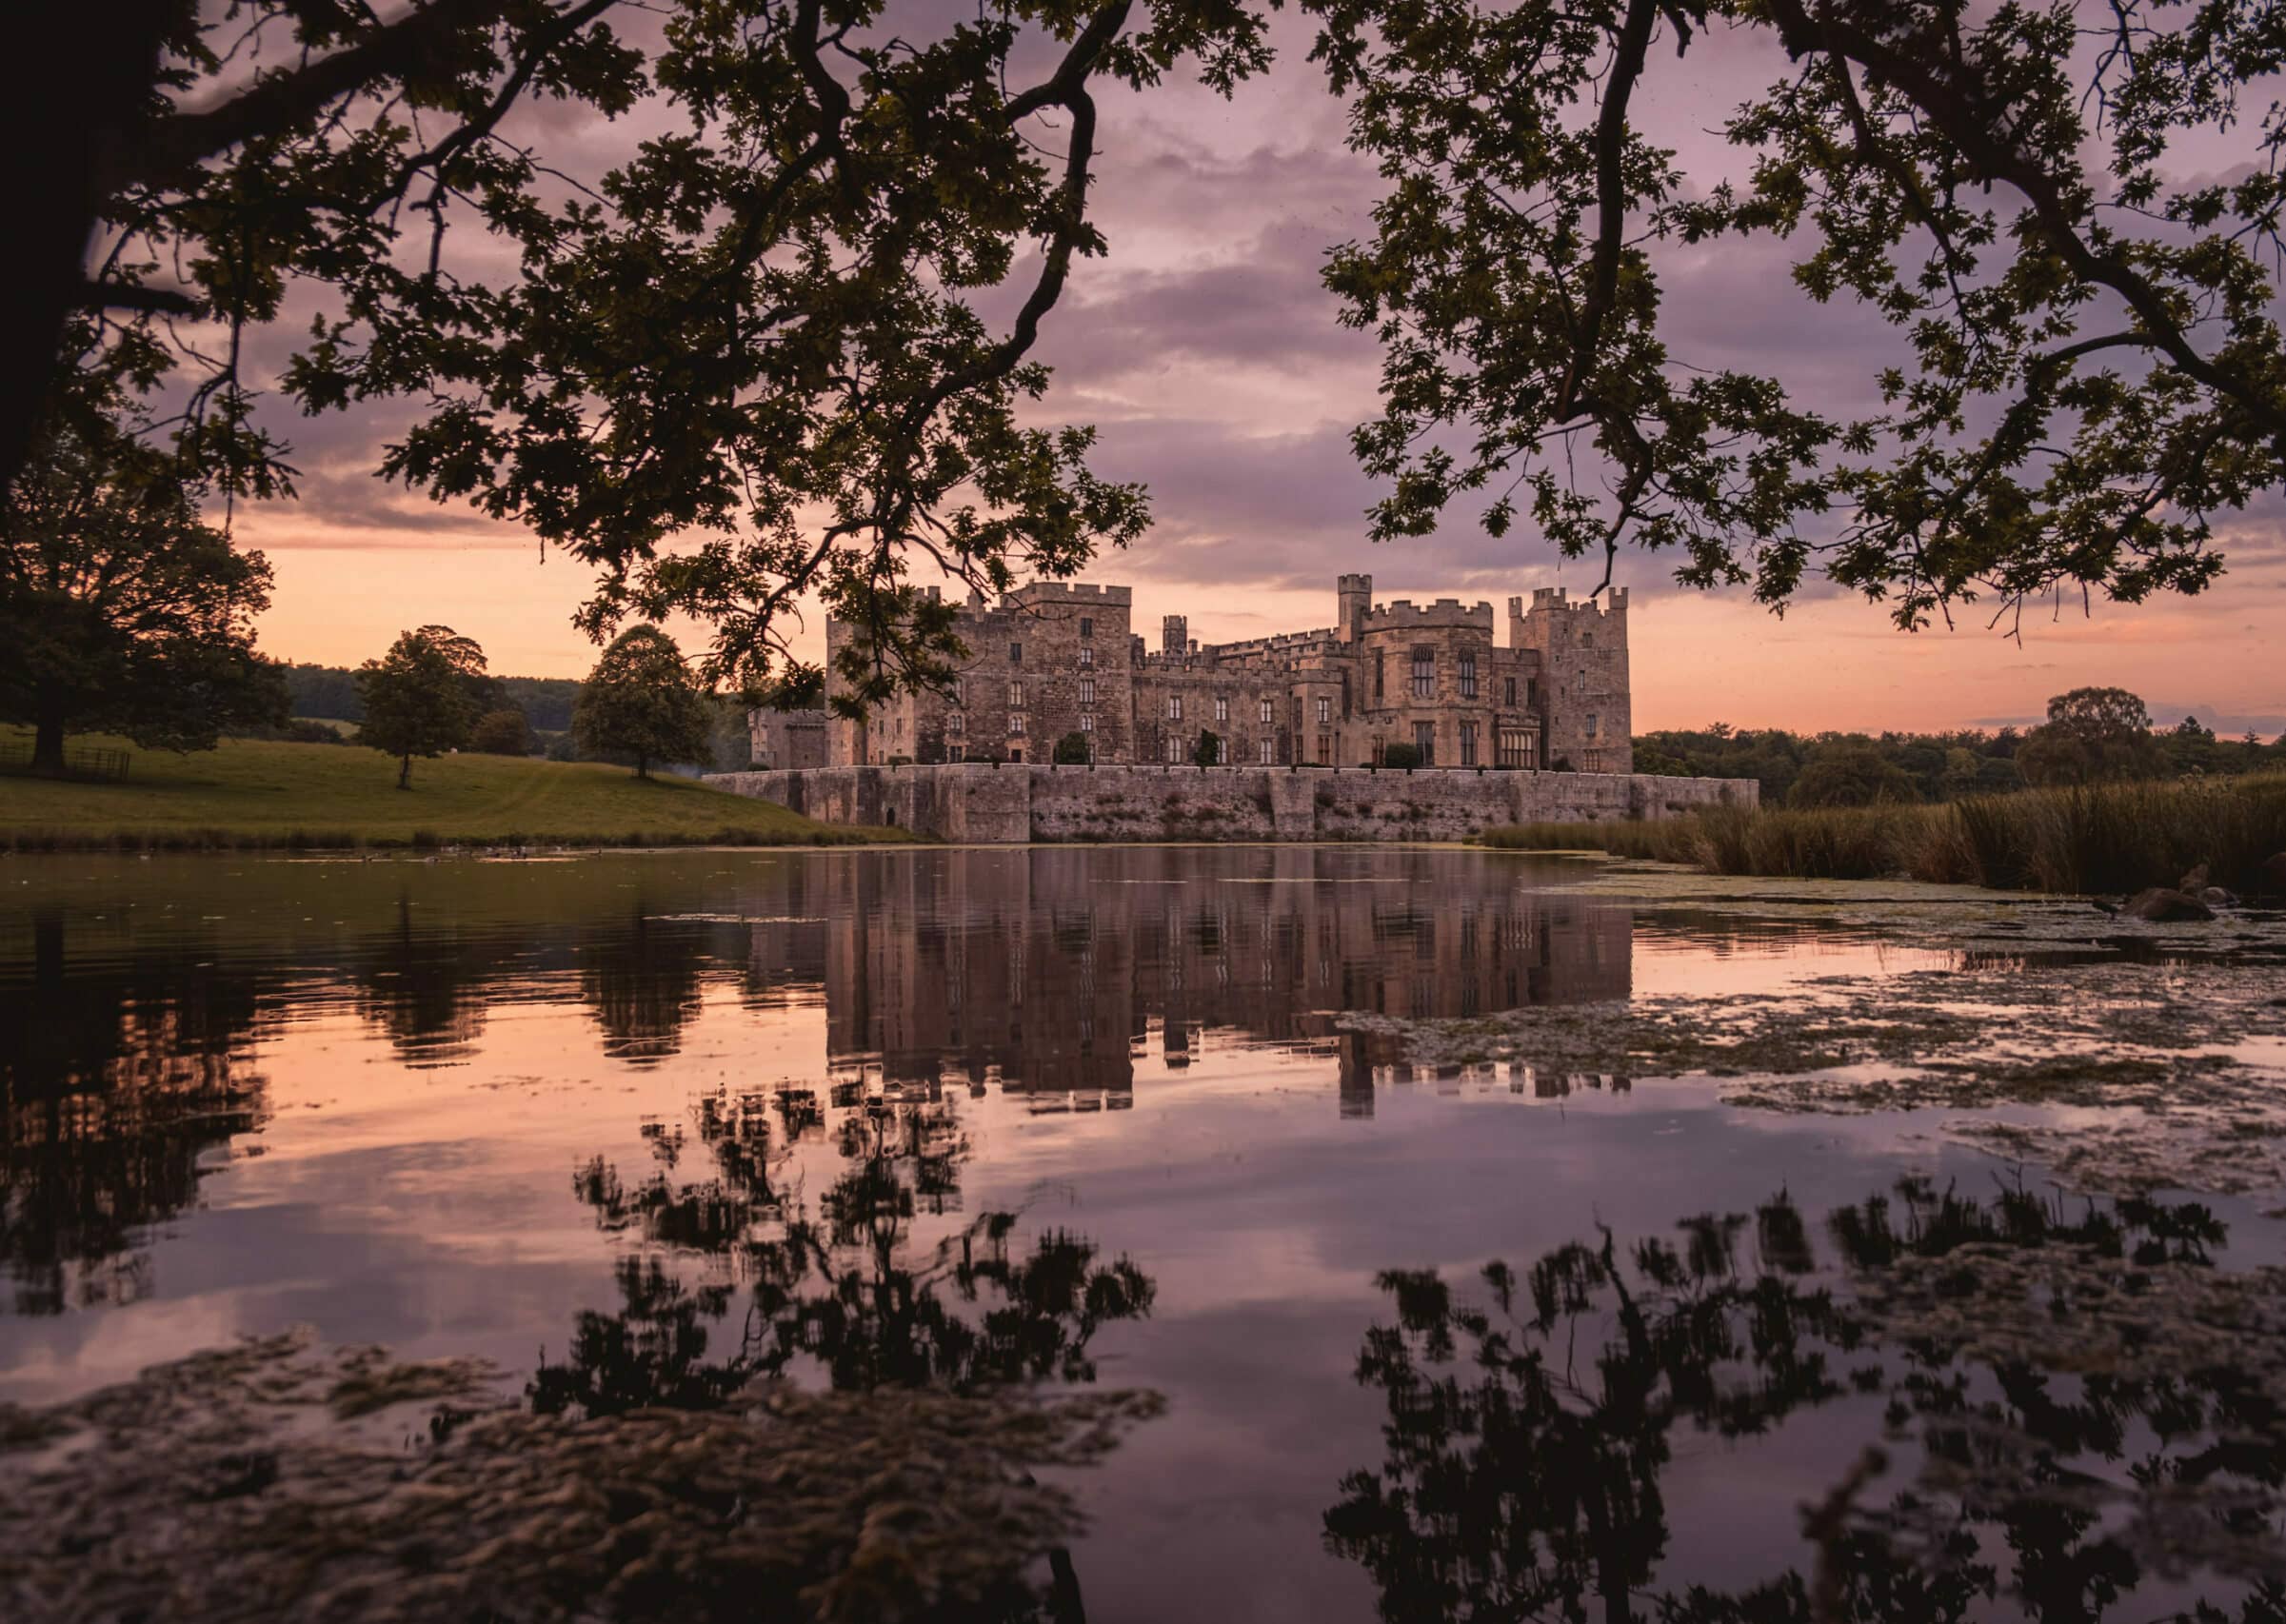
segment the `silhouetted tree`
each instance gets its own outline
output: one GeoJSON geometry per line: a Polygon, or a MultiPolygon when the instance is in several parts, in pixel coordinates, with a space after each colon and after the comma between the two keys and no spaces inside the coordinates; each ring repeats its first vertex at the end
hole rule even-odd
{"type": "Polygon", "coordinates": [[[2016,759],[2025,778],[2035,785],[2083,784],[2106,780],[2147,776],[2157,769],[2161,759],[2144,703],[2134,693],[2116,687],[2082,687],[2049,700],[2047,723],[2030,733],[2016,759]]]}
{"type": "Polygon", "coordinates": [[[92,438],[68,432],[51,435],[0,498],[0,718],[33,726],[35,768],[62,771],[68,733],[91,730],[117,732],[149,748],[211,749],[224,730],[284,724],[287,694],[280,671],[254,652],[253,619],[268,606],[272,574],[262,553],[238,551],[225,534],[201,523],[195,504],[165,462],[97,431],[92,438]]]}

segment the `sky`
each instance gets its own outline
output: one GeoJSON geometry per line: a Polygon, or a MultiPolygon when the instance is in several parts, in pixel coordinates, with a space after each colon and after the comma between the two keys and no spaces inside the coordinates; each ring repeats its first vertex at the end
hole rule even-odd
{"type": "MultiPolygon", "coordinates": [[[[1044,415],[1099,427],[1098,471],[1150,486],[1155,526],[1134,548],[1101,558],[1083,578],[1135,587],[1134,627],[1154,639],[1161,615],[1183,612],[1202,643],[1332,624],[1335,576],[1370,571],[1378,598],[1492,600],[1557,584],[1583,593],[1600,577],[1600,561],[1563,562],[1525,525],[1496,541],[1458,504],[1437,536],[1376,546],[1365,539],[1365,510],[1381,492],[1351,462],[1348,433],[1375,412],[1379,354],[1372,337],[1341,327],[1318,272],[1330,247],[1369,234],[1379,177],[1343,145],[1344,110],[1306,61],[1307,30],[1288,11],[1277,23],[1278,65],[1226,102],[1193,85],[1103,96],[1094,205],[1109,255],[1080,263],[1034,353],[1055,369],[1044,415]]],[[[1614,580],[1628,588],[1637,731],[1717,723],[1805,729],[1934,729],[2037,721],[2049,695],[2094,683],[2132,687],[2163,722],[2193,714],[2222,732],[2286,730],[2286,502],[2225,526],[2226,575],[2200,598],[2028,611],[2012,640],[1972,609],[1956,628],[1899,633],[1880,605],[1814,588],[1779,619],[1739,591],[1703,593],[1676,586],[1660,558],[1623,553],[1614,580]]],[[[318,421],[280,420],[304,472],[301,500],[240,509],[234,533],[270,558],[277,587],[259,632],[266,651],[290,660],[352,664],[380,652],[402,628],[439,621],[479,640],[503,674],[581,676],[597,651],[569,622],[589,583],[575,560],[546,556],[527,531],[387,486],[370,472],[409,414],[387,406],[318,421]]],[[[1679,359],[1771,372],[1822,404],[1862,396],[1877,366],[1900,353],[1895,333],[1856,306],[1818,306],[1792,287],[1782,248],[1728,245],[1688,254],[1661,251],[1665,333],[1679,359]]],[[[1717,37],[1661,69],[1651,131],[1700,175],[1738,162],[1714,133],[1727,111],[1775,76],[1757,43],[1717,37]]],[[[595,123],[547,132],[605,159],[630,129],[595,123]]],[[[822,655],[824,622],[813,613],[804,637],[822,655]]]]}

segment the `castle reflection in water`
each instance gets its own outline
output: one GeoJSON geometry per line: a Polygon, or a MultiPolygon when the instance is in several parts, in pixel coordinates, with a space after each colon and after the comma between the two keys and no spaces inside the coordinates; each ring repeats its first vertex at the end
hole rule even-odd
{"type": "MultiPolygon", "coordinates": [[[[1196,849],[1163,848],[952,852],[924,864],[847,864],[820,876],[828,891],[811,910],[830,921],[824,961],[828,1053],[837,1079],[1005,1089],[1030,1096],[1035,1109],[1121,1107],[1130,1102],[1139,1064],[1183,1068],[1206,1042],[1280,1046],[1339,1060],[1342,1112],[1370,1115],[1375,1079],[1397,1063],[1391,1043],[1340,1027],[1344,1011],[1409,1018],[1474,1017],[1526,1005],[1627,998],[1631,986],[1632,911],[1573,893],[1532,889],[1497,866],[1456,887],[1449,854],[1382,860],[1348,874],[1325,853],[1259,848],[1223,872],[1202,875],[1196,849]]],[[[1562,1092],[1564,1079],[1533,1076],[1535,1092],[1562,1092]]]]}

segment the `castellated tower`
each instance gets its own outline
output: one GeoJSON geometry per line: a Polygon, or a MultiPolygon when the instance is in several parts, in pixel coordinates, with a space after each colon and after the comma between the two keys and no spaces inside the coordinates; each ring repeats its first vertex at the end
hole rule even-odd
{"type": "Polygon", "coordinates": [[[1360,640],[1371,609],[1372,596],[1372,576],[1368,574],[1342,574],[1338,579],[1338,603],[1337,636],[1341,642],[1353,644],[1360,640]]]}
{"type": "Polygon", "coordinates": [[[1632,773],[1632,727],[1625,588],[1612,588],[1600,608],[1593,598],[1571,603],[1562,588],[1535,590],[1528,608],[1521,597],[1508,600],[1510,645],[1537,651],[1543,766],[1564,763],[1580,772],[1632,773]]]}
{"type": "Polygon", "coordinates": [[[1180,661],[1188,651],[1186,616],[1169,615],[1163,619],[1163,652],[1170,659],[1180,661]]]}

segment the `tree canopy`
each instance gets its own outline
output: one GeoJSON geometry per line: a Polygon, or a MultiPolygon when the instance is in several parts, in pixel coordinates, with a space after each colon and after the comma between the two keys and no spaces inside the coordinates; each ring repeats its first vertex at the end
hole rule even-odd
{"type": "Polygon", "coordinates": [[[474,691],[485,675],[486,659],[478,644],[447,626],[432,624],[401,634],[385,657],[362,665],[357,679],[365,714],[359,741],[400,760],[399,789],[410,788],[410,766],[413,757],[434,757],[466,744],[478,715],[474,691]]]}
{"type": "Polygon", "coordinates": [[[574,707],[573,734],[582,751],[591,757],[630,758],[642,778],[652,762],[704,762],[709,754],[714,717],[707,699],[672,639],[657,626],[633,625],[611,643],[584,684],[574,707]]]}
{"type": "MultiPolygon", "coordinates": [[[[984,590],[1071,573],[1148,525],[1146,493],[1091,470],[1092,430],[1054,420],[1034,346],[1079,261],[1105,250],[1093,216],[1099,86],[1150,90],[1181,72],[1227,94],[1267,63],[1266,6],[1248,0],[994,0],[923,29],[859,0],[425,0],[395,10],[288,0],[144,0],[72,15],[50,95],[61,161],[26,181],[34,292],[10,316],[0,478],[35,432],[102,394],[66,386],[89,376],[163,403],[129,422],[227,498],[291,493],[290,447],[259,405],[265,387],[311,413],[402,398],[418,410],[381,465],[411,487],[522,525],[596,568],[589,632],[682,611],[712,628],[705,674],[753,690],[791,659],[797,603],[813,599],[855,628],[843,659],[852,704],[950,677],[953,608],[920,592],[913,572],[939,568],[984,590]],[[642,133],[606,168],[567,130],[639,113],[642,133]],[[280,367],[248,360],[248,333],[287,326],[307,335],[280,367]]],[[[1457,0],[1305,0],[1321,26],[1314,52],[1388,184],[1370,238],[1337,249],[1325,273],[1347,320],[1382,340],[1383,413],[1355,436],[1363,467],[1392,483],[1370,525],[1382,541],[1426,534],[1464,497],[1495,535],[1527,518],[1565,555],[1652,548],[1694,586],[1739,584],[1782,607],[1815,571],[1887,604],[1907,627],[1980,598],[2003,619],[2038,593],[2198,591],[2220,570],[2214,523],[2280,482],[2286,384],[2274,312],[2286,113],[2241,104],[2286,61],[2286,33],[2252,0],[1974,9],[1959,0],[1597,0],[1560,8],[1457,0]],[[1896,328],[1895,351],[1848,388],[1703,363],[1671,342],[1678,263],[1775,246],[1807,298],[1861,302],[1896,328]],[[1646,135],[1644,111],[1720,37],[1766,50],[1773,83],[1727,120],[1728,157],[1691,168],[1646,135]]]]}
{"type": "Polygon", "coordinates": [[[65,432],[49,437],[0,498],[0,718],[34,726],[34,767],[62,770],[67,733],[98,729],[121,733],[147,748],[211,749],[224,728],[277,726],[286,720],[286,689],[279,670],[255,653],[253,620],[268,605],[271,576],[262,553],[237,551],[223,533],[204,524],[185,491],[131,444],[65,432]]]}
{"type": "Polygon", "coordinates": [[[934,30],[904,28],[872,0],[689,0],[639,10],[629,0],[428,0],[405,11],[262,0],[215,9],[152,0],[101,54],[156,60],[142,97],[77,118],[110,122],[88,184],[100,223],[91,277],[60,346],[68,367],[171,383],[171,412],[146,422],[230,494],[289,493],[288,448],[259,415],[244,335],[314,301],[318,312],[279,380],[288,400],[312,412],[399,395],[425,405],[382,468],[415,487],[521,523],[598,568],[584,624],[600,638],[624,621],[685,610],[715,628],[709,676],[756,681],[786,654],[796,598],[809,592],[855,626],[848,674],[864,697],[946,671],[951,610],[928,604],[905,577],[923,560],[997,592],[1024,575],[1063,576],[1146,526],[1143,492],[1089,471],[1090,430],[1027,420],[1047,375],[1028,355],[1077,259],[1103,251],[1088,204],[1101,82],[1147,88],[1182,68],[1224,91],[1267,61],[1262,10],[1230,0],[994,0],[934,30]],[[651,133],[605,172],[521,135],[510,114],[535,99],[614,117],[642,108],[651,133]],[[222,329],[223,340],[174,341],[184,315],[222,329]]]}
{"type": "Polygon", "coordinates": [[[2118,687],[2081,687],[2049,700],[2046,723],[2032,731],[2020,755],[2024,774],[2035,784],[2076,784],[2110,779],[2152,776],[2161,770],[2167,762],[2153,733],[2148,709],[2140,697],[2118,687]]]}
{"type": "Polygon", "coordinates": [[[1527,515],[1569,557],[1615,554],[1623,543],[1680,553],[1678,578],[1690,584],[1749,584],[1761,602],[1783,606],[1814,566],[1915,626],[1981,595],[2002,619],[2052,588],[2132,601],[2208,584],[2222,564],[2208,545],[2214,518],[2277,485],[2286,450],[2286,366],[2274,316],[2286,113],[2258,84],[2286,63],[2286,35],[2270,9],[2236,0],[1970,8],[1960,0],[1598,0],[1555,8],[1438,0],[1311,0],[1325,23],[1316,52],[1355,106],[1352,144],[1379,160],[1389,184],[1370,239],[1339,248],[1326,273],[1350,323],[1382,338],[1383,415],[1355,436],[1362,465],[1395,484],[1372,516],[1377,540],[1427,534],[1464,495],[1495,535],[1527,515]],[[1706,366],[1668,343],[1680,263],[1754,250],[1759,239],[1783,244],[1796,284],[1812,299],[1861,301],[1898,330],[1894,352],[1843,399],[1820,400],[1814,381],[1706,366]],[[1775,82],[1725,123],[1729,160],[1690,168],[1644,136],[1641,112],[1718,49],[1735,58],[1761,43],[1775,82]]]}

